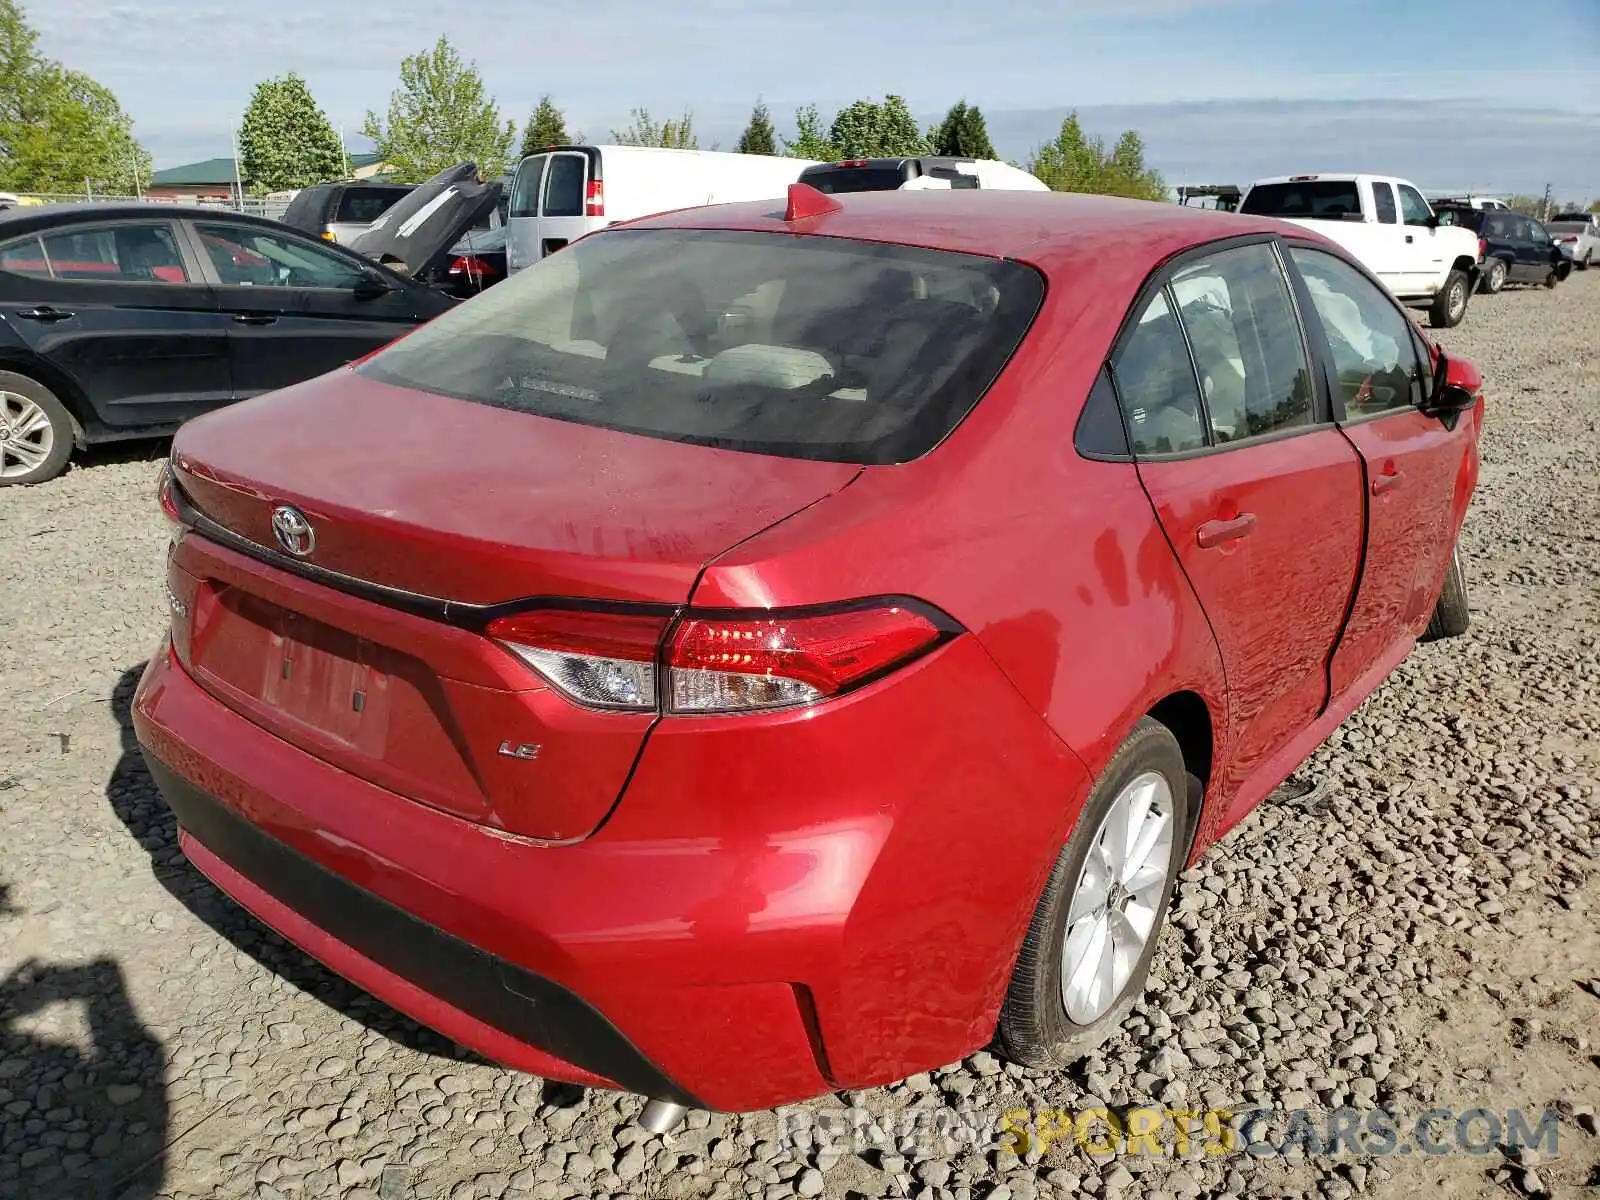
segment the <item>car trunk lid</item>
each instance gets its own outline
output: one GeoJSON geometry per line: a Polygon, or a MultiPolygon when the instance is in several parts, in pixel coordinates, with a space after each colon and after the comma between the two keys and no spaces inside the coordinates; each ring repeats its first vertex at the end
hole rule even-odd
{"type": "Polygon", "coordinates": [[[582,709],[482,631],[492,615],[528,607],[619,603],[669,613],[686,602],[704,565],[730,547],[846,485],[860,470],[852,465],[740,453],[607,430],[431,395],[342,372],[198,419],[178,434],[171,463],[188,518],[203,536],[181,538],[167,583],[183,612],[175,617],[174,642],[189,671],[222,702],[301,749],[408,798],[520,835],[556,841],[582,837],[594,829],[616,800],[655,715],[582,709]],[[300,541],[274,533],[273,512],[288,506],[303,517],[311,536],[300,541]]]}

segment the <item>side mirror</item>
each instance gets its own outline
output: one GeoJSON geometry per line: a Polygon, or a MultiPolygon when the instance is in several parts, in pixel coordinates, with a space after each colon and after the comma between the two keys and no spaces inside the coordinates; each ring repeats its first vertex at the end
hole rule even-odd
{"type": "Polygon", "coordinates": [[[1438,229],[1441,223],[1439,214],[1431,214],[1426,223],[1427,227],[1431,229],[1438,229]]]}
{"type": "Polygon", "coordinates": [[[1482,376],[1468,360],[1450,358],[1440,349],[1437,356],[1432,387],[1421,409],[1425,415],[1437,417],[1448,429],[1454,429],[1460,415],[1476,405],[1482,393],[1482,376]]]}
{"type": "Polygon", "coordinates": [[[351,289],[356,300],[372,300],[387,294],[394,289],[390,281],[378,272],[366,269],[351,289]]]}

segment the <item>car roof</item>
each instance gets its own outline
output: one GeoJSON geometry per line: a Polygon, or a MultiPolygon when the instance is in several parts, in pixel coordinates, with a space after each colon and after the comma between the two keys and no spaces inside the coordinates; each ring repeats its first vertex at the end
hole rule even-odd
{"type": "Polygon", "coordinates": [[[211,220],[224,219],[282,230],[281,223],[223,208],[193,205],[184,206],[159,202],[124,202],[108,203],[87,202],[78,204],[62,204],[0,210],[0,238],[57,227],[113,220],[144,219],[152,220],[197,219],[211,220]]]}
{"type": "Polygon", "coordinates": [[[1103,261],[1097,265],[1137,272],[1141,278],[1162,261],[1189,248],[1232,237],[1257,233],[1290,236],[1325,245],[1330,243],[1300,227],[1279,220],[1168,204],[1071,193],[963,189],[931,192],[881,191],[830,196],[839,207],[819,216],[786,223],[782,201],[762,201],[686,209],[627,222],[617,228],[708,229],[818,235],[890,243],[1026,261],[1054,274],[1092,255],[1103,261]]]}

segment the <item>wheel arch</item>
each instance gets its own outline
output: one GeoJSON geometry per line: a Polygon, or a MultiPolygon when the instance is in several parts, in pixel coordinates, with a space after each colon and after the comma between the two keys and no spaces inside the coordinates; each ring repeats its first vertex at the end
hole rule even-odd
{"type": "Polygon", "coordinates": [[[0,345],[0,370],[23,376],[33,380],[53,393],[66,410],[73,423],[74,444],[81,451],[88,442],[87,431],[93,423],[92,411],[81,391],[71,377],[42,358],[0,345]]]}
{"type": "Polygon", "coordinates": [[[1145,715],[1165,727],[1177,741],[1187,771],[1198,783],[1198,792],[1191,784],[1191,794],[1187,797],[1188,811],[1187,838],[1191,849],[1200,842],[1198,835],[1204,815],[1219,811],[1211,803],[1216,793],[1212,782],[1216,748],[1216,731],[1210,707],[1198,691],[1184,690],[1168,694],[1151,707],[1145,715]]]}

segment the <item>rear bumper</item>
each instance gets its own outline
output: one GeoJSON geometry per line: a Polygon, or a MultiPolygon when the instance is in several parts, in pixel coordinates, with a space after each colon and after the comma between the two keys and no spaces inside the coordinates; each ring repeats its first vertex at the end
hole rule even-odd
{"type": "Polygon", "coordinates": [[[989,1041],[1018,946],[1045,877],[1089,787],[1085,772],[970,637],[955,640],[884,687],[869,688],[809,718],[731,718],[656,730],[613,817],[590,838],[560,847],[528,841],[409,800],[330,765],[253,724],[201,688],[165,646],[145,671],[132,707],[136,736],[182,827],[185,850],[198,868],[265,923],[386,1003],[490,1058],[544,1077],[623,1088],[664,1100],[724,1110],[763,1109],[836,1089],[869,1086],[953,1061],[989,1041]]]}
{"type": "Polygon", "coordinates": [[[602,1014],[569,990],[522,967],[488,953],[392,905],[274,839],[151,756],[146,763],[182,827],[180,843],[198,869],[245,908],[335,970],[466,1045],[536,1073],[583,1083],[609,1083],[655,1098],[696,1106],[701,1103],[645,1058],[602,1014]]]}

